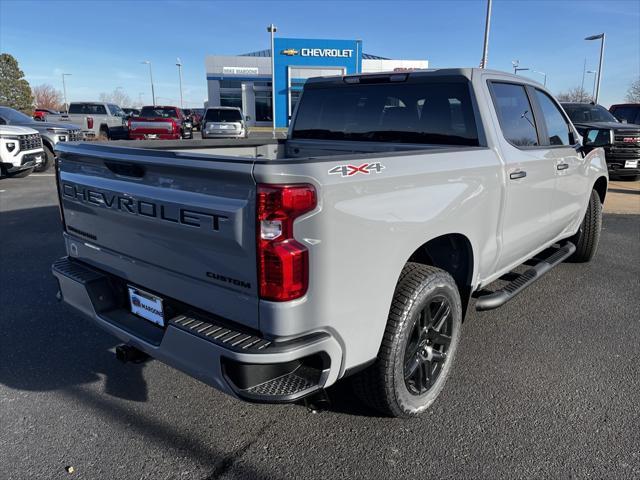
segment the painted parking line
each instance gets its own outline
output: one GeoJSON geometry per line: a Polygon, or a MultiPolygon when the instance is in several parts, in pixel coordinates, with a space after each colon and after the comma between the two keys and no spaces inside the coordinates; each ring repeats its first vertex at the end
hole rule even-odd
{"type": "Polygon", "coordinates": [[[56,175],[54,174],[32,174],[29,176],[34,177],[52,177],[56,175]]]}

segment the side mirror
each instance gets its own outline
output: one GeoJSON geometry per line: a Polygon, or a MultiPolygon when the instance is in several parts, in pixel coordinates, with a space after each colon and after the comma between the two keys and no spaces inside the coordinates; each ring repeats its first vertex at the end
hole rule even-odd
{"type": "Polygon", "coordinates": [[[247,115],[248,116],[243,117],[245,118],[245,121],[250,121],[251,119],[251,117],[247,115]]]}
{"type": "Polygon", "coordinates": [[[586,130],[583,136],[583,146],[588,147],[594,148],[607,146],[613,144],[613,131],[609,129],[603,129],[591,128],[586,130]]]}

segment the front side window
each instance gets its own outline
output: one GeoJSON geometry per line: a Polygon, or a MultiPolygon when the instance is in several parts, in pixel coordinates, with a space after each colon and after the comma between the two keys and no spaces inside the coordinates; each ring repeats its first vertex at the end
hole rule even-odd
{"type": "Polygon", "coordinates": [[[113,116],[125,116],[123,110],[117,105],[113,104],[109,104],[108,106],[110,111],[113,116]]]}
{"type": "Polygon", "coordinates": [[[569,131],[569,126],[564,117],[556,105],[546,93],[536,89],[536,97],[541,108],[544,119],[546,125],[549,138],[549,145],[570,145],[569,131]]]}
{"type": "Polygon", "coordinates": [[[524,86],[506,83],[493,82],[491,84],[494,96],[494,104],[497,111],[501,128],[505,137],[509,142],[518,147],[529,147],[539,145],[536,126],[531,105],[524,86]]]}

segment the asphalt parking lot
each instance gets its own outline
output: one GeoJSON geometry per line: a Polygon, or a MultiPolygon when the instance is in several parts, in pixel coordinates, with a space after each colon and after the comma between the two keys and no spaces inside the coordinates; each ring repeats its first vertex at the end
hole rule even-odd
{"type": "Polygon", "coordinates": [[[243,404],[155,361],[133,366],[118,363],[112,354],[117,342],[60,304],[55,299],[57,287],[50,273],[51,262],[64,255],[52,174],[0,180],[0,309],[0,479],[64,479],[363,478],[640,478],[640,215],[605,215],[600,250],[591,265],[563,264],[502,309],[482,314],[471,312],[465,323],[457,363],[443,394],[423,417],[409,421],[383,418],[357,405],[345,386],[330,389],[331,406],[314,414],[303,405],[272,406],[243,404]]]}

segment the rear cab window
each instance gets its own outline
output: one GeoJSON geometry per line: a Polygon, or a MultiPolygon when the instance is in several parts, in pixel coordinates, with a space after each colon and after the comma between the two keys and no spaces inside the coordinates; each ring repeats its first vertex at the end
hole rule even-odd
{"type": "Polygon", "coordinates": [[[453,145],[478,146],[479,142],[474,112],[468,82],[440,82],[432,81],[341,84],[327,82],[305,87],[298,108],[291,134],[292,139],[311,139],[453,145]]]}

